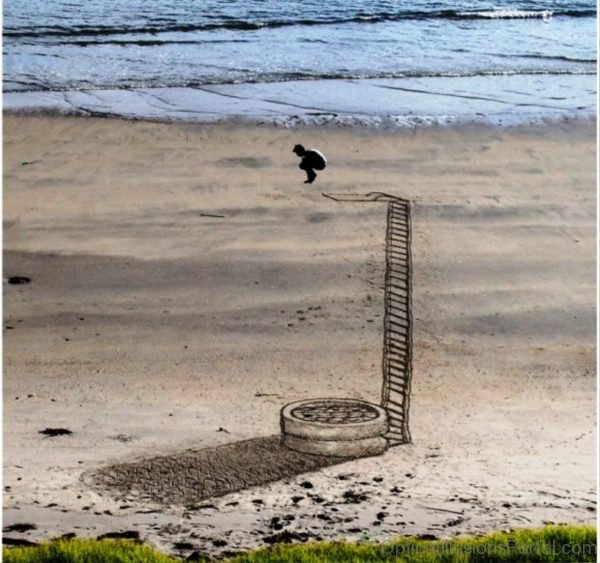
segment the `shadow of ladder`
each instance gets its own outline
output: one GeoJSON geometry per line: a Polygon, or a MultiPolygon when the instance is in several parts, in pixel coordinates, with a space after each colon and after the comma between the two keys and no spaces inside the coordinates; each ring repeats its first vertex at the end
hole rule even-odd
{"type": "Polygon", "coordinates": [[[385,306],[384,330],[382,407],[388,412],[389,431],[386,436],[390,446],[411,442],[409,427],[409,416],[412,367],[412,326],[411,303],[411,227],[410,204],[407,200],[390,199],[388,203],[386,242],[386,264],[384,302],[385,306]]]}

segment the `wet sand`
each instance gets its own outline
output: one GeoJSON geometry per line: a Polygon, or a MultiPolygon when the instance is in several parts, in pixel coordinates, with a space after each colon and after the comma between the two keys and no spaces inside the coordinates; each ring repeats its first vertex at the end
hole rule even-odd
{"type": "Polygon", "coordinates": [[[70,532],[87,536],[128,529],[170,553],[227,553],[290,537],[358,540],[366,531],[374,541],[407,534],[430,534],[440,537],[556,522],[596,522],[595,212],[595,129],[592,123],[573,122],[533,128],[460,127],[379,132],[354,128],[281,128],[240,125],[159,124],[102,119],[4,115],[4,524],[33,523],[37,529],[8,535],[36,540],[70,532]],[[335,203],[321,192],[389,192],[413,200],[413,267],[414,366],[411,417],[413,444],[392,448],[382,457],[357,460],[187,507],[121,499],[89,487],[84,476],[104,466],[277,434],[280,408],[291,401],[316,397],[353,397],[378,402],[381,385],[385,207],[377,204],[335,203]],[[298,142],[323,150],[330,164],[313,185],[305,185],[292,147],[298,142]],[[68,428],[73,434],[48,438],[38,433],[45,428],[68,428]],[[9,276],[28,276],[30,284],[6,284],[9,276]]]}

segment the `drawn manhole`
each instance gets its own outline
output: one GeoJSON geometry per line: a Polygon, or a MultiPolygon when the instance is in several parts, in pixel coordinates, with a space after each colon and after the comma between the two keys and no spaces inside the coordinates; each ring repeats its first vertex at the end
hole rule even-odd
{"type": "Polygon", "coordinates": [[[358,457],[381,454],[387,449],[387,441],[384,437],[388,430],[388,421],[386,411],[378,406],[364,401],[352,399],[315,399],[290,403],[281,410],[281,428],[283,436],[283,442],[288,448],[305,453],[346,457],[358,457]]]}

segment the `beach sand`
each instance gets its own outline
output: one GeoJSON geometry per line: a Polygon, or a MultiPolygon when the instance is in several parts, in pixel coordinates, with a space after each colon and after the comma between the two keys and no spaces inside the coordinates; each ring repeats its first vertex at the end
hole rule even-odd
{"type": "Polygon", "coordinates": [[[73,532],[83,537],[130,529],[171,554],[224,553],[260,546],[282,530],[272,519],[280,516],[290,537],[359,540],[366,531],[371,542],[409,534],[452,535],[565,522],[596,522],[595,211],[595,125],[587,121],[526,128],[461,127],[390,131],[332,128],[289,129],[238,124],[166,124],[99,119],[4,115],[4,526],[31,522],[37,529],[5,535],[36,540],[73,532]],[[205,502],[195,508],[119,500],[87,485],[82,476],[106,465],[277,434],[280,408],[290,401],[318,397],[349,397],[380,401],[386,206],[375,203],[336,203],[321,192],[367,193],[375,190],[412,200],[414,356],[410,422],[413,444],[391,448],[384,456],[357,460],[205,502]],[[324,151],[330,164],[313,185],[306,185],[292,148],[298,142],[324,151]],[[46,428],[67,428],[74,434],[47,438],[38,432],[46,428]],[[30,276],[26,286],[5,283],[9,276],[30,276]]]}

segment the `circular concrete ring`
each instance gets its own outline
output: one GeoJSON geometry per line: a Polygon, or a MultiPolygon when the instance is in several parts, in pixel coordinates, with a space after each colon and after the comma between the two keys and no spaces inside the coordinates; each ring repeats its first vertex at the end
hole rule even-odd
{"type": "Polygon", "coordinates": [[[284,436],[292,436],[309,440],[332,441],[339,441],[360,440],[382,436],[388,432],[388,421],[386,411],[378,406],[364,401],[353,399],[313,399],[294,402],[287,405],[281,410],[281,429],[284,436]],[[349,416],[343,415],[350,412],[349,416]]]}
{"type": "Polygon", "coordinates": [[[386,439],[380,436],[355,440],[320,440],[300,438],[290,435],[284,435],[283,440],[284,445],[290,449],[304,453],[316,455],[343,457],[364,457],[381,455],[386,451],[388,444],[386,439]]]}

